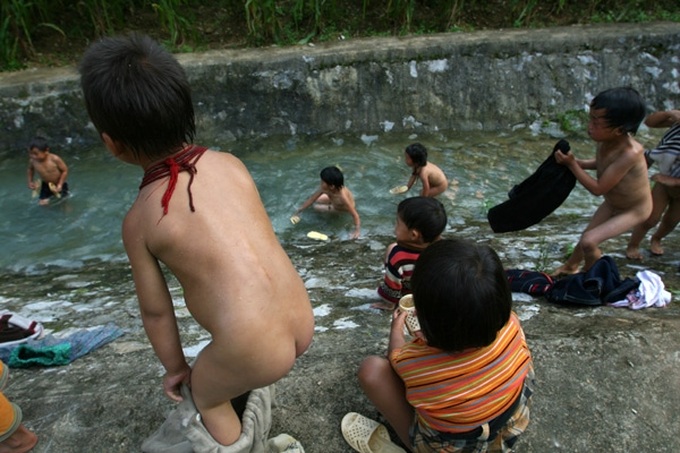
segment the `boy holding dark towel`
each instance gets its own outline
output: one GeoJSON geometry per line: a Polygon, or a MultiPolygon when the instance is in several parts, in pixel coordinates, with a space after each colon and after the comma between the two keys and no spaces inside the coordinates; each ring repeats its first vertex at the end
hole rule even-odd
{"type": "Polygon", "coordinates": [[[589,115],[588,134],[597,144],[595,158],[583,160],[575,158],[572,152],[554,154],[557,162],[568,167],[583,186],[595,196],[603,196],[604,200],[595,212],[568,260],[552,274],[556,276],[587,271],[602,255],[599,245],[604,241],[626,232],[645,221],[652,212],[652,200],[643,146],[633,138],[645,115],[645,104],[637,91],[627,87],[608,89],[600,93],[591,101],[589,115]],[[584,170],[596,170],[596,179],[584,170]],[[583,261],[583,269],[578,268],[583,261]]]}

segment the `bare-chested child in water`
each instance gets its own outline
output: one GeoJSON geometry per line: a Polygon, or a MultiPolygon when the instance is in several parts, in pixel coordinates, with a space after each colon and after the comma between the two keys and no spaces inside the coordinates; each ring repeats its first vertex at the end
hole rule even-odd
{"type": "Polygon", "coordinates": [[[155,352],[166,371],[163,381],[163,390],[173,400],[181,400],[180,385],[187,384],[206,429],[218,444],[229,445],[237,441],[241,433],[241,422],[231,401],[253,389],[268,386],[285,376],[312,341],[314,320],[310,301],[302,280],[278,241],[252,178],[241,161],[229,153],[208,150],[192,143],[195,133],[195,120],[190,89],[185,73],[175,58],[148,36],[131,35],[98,40],[86,52],[80,64],[81,82],[88,114],[109,151],[120,160],[140,166],[145,172],[139,193],[123,221],[123,241],[130,263],[144,327],[155,352]],[[186,306],[196,321],[211,334],[211,341],[200,353],[191,368],[184,355],[173,305],[164,272],[165,268],[174,275],[182,287],[186,306]]]}
{"type": "Polygon", "coordinates": [[[443,193],[448,188],[448,180],[442,169],[427,160],[427,150],[421,143],[414,143],[406,147],[405,152],[405,161],[407,165],[413,169],[411,176],[407,184],[407,192],[420,179],[422,186],[420,196],[435,197],[443,193]]]}
{"type": "Polygon", "coordinates": [[[34,191],[39,189],[39,205],[47,205],[52,197],[61,197],[69,194],[68,184],[66,180],[68,175],[68,167],[61,157],[51,152],[50,148],[46,139],[42,137],[34,137],[30,143],[28,148],[29,156],[29,162],[27,172],[28,187],[34,191]],[[40,177],[40,182],[36,183],[34,179],[36,174],[40,177]]]}
{"type": "Polygon", "coordinates": [[[571,152],[567,154],[555,153],[557,162],[568,167],[584,187],[595,196],[603,196],[604,201],[597,209],[568,260],[553,273],[555,275],[570,274],[588,270],[601,256],[600,244],[604,241],[624,233],[645,221],[652,211],[652,200],[643,145],[639,144],[633,137],[645,115],[645,105],[638,92],[628,86],[606,90],[600,93],[591,101],[589,115],[588,134],[597,144],[595,159],[577,160],[571,152]],[[585,170],[596,170],[597,179],[588,174],[585,170]],[[580,262],[584,262],[583,268],[579,270],[580,262]]]}
{"type": "Polygon", "coordinates": [[[300,220],[299,215],[302,211],[313,205],[315,210],[323,212],[347,212],[352,216],[355,228],[350,237],[356,240],[360,235],[360,217],[356,209],[354,198],[352,193],[344,184],[344,176],[340,169],[334,166],[330,166],[323,169],[320,174],[321,183],[319,187],[295,212],[291,218],[292,223],[296,223],[300,220]]]}

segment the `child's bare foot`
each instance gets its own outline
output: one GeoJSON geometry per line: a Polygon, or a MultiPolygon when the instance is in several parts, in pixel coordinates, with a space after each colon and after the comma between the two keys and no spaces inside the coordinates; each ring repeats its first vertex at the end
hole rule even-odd
{"type": "Polygon", "coordinates": [[[626,250],[626,257],[631,260],[641,261],[644,258],[640,252],[639,247],[635,247],[629,246],[626,250]]]}
{"type": "Polygon", "coordinates": [[[579,273],[579,271],[578,267],[575,268],[564,265],[560,266],[556,270],[551,273],[551,277],[555,277],[554,278],[562,276],[571,275],[579,273]]]}
{"type": "Polygon", "coordinates": [[[396,304],[394,304],[386,302],[378,302],[371,304],[371,308],[377,309],[381,310],[392,311],[396,308],[396,304]]]}
{"type": "Polygon", "coordinates": [[[664,254],[664,250],[662,246],[661,245],[661,241],[652,237],[651,240],[650,251],[652,255],[659,256],[664,254]]]}
{"type": "Polygon", "coordinates": [[[0,453],[24,453],[33,449],[38,440],[36,434],[30,431],[22,424],[21,424],[13,434],[8,438],[0,443],[0,453]]]}

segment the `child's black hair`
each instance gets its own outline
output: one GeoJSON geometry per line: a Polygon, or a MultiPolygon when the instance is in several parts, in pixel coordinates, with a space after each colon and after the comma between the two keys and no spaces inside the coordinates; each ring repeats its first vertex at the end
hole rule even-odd
{"type": "Polygon", "coordinates": [[[422,144],[418,143],[414,143],[407,146],[405,150],[406,154],[410,157],[412,162],[416,165],[416,168],[422,167],[427,164],[427,150],[422,144]]]}
{"type": "Polygon", "coordinates": [[[497,333],[509,320],[512,306],[511,292],[504,269],[496,252],[488,246],[462,239],[442,239],[431,244],[421,253],[416,263],[411,281],[416,312],[428,345],[447,351],[456,352],[469,348],[475,348],[487,346],[495,340],[497,333]]]}
{"type": "Polygon", "coordinates": [[[150,37],[138,34],[102,38],[91,45],[86,51],[80,63],[81,84],[88,113],[99,134],[106,133],[116,142],[137,156],[143,155],[154,161],[178,151],[186,143],[192,143],[195,135],[195,119],[190,87],[185,72],[175,57],[150,37]]]}
{"type": "Polygon", "coordinates": [[[434,198],[418,196],[404,199],[399,204],[397,210],[397,215],[401,219],[408,229],[414,229],[420,232],[424,242],[430,243],[439,237],[446,227],[447,221],[447,215],[444,207],[440,201],[434,198]]]}
{"type": "Polygon", "coordinates": [[[335,166],[330,166],[321,170],[320,175],[321,180],[332,186],[338,188],[342,188],[344,185],[344,178],[343,174],[340,169],[335,166]]]}
{"type": "Polygon", "coordinates": [[[46,138],[41,136],[34,136],[29,143],[28,149],[30,150],[34,148],[35,148],[41,151],[47,151],[49,147],[49,146],[48,142],[46,138]]]}
{"type": "Polygon", "coordinates": [[[640,94],[634,89],[630,87],[619,87],[606,90],[601,92],[591,101],[590,109],[605,109],[604,119],[609,127],[620,128],[625,132],[635,134],[646,115],[646,106],[640,94]]]}

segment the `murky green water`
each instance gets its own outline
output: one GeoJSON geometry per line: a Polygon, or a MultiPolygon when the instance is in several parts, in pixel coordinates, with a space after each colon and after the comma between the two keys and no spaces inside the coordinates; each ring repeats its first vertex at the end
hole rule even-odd
{"type": "MultiPolygon", "coordinates": [[[[335,278],[348,284],[352,280],[370,288],[380,279],[383,248],[392,240],[396,205],[405,195],[390,195],[389,188],[407,181],[410,172],[403,162],[403,148],[417,140],[428,146],[430,160],[443,168],[452,182],[449,190],[441,199],[449,215],[448,237],[457,235],[487,242],[494,246],[509,267],[550,269],[564,258],[565,248],[574,243],[600,200],[588,193],[578,184],[565,203],[541,223],[522,232],[494,236],[486,220],[487,209],[507,199],[507,191],[532,173],[550,152],[557,139],[546,135],[534,135],[526,131],[500,133],[463,133],[420,136],[397,135],[300,138],[231,145],[228,149],[242,159],[254,177],[277,234],[303,275],[308,272],[316,278],[335,278]],[[304,212],[300,223],[292,226],[288,217],[318,186],[320,169],[329,165],[338,165],[344,172],[347,187],[354,192],[362,223],[362,238],[355,245],[346,240],[353,227],[350,215],[320,215],[311,209],[304,212]],[[341,266],[337,261],[314,261],[314,250],[330,246],[352,251],[341,266]],[[322,231],[332,238],[331,244],[310,241],[305,235],[310,230],[322,231]]],[[[0,163],[0,197],[2,201],[0,231],[3,241],[0,262],[3,283],[0,287],[0,299],[21,305],[24,300],[68,290],[71,298],[94,297],[86,291],[73,289],[97,287],[99,292],[116,291],[119,285],[125,286],[126,299],[131,287],[125,277],[127,270],[120,234],[121,220],[135,197],[142,173],[141,169],[116,161],[101,147],[66,154],[55,147],[54,152],[61,155],[69,165],[72,196],[49,207],[39,207],[26,186],[26,155],[20,152],[0,163]]],[[[673,280],[678,257],[671,253],[676,242],[672,235],[666,241],[668,253],[658,267],[673,280]]],[[[586,137],[567,137],[578,157],[588,157],[594,153],[593,143],[586,137]]],[[[605,252],[621,256],[627,237],[607,242],[605,252]]],[[[642,130],[639,139],[647,145],[655,144],[660,134],[642,130]]],[[[220,148],[219,144],[202,141],[207,145],[220,148]]]]}

